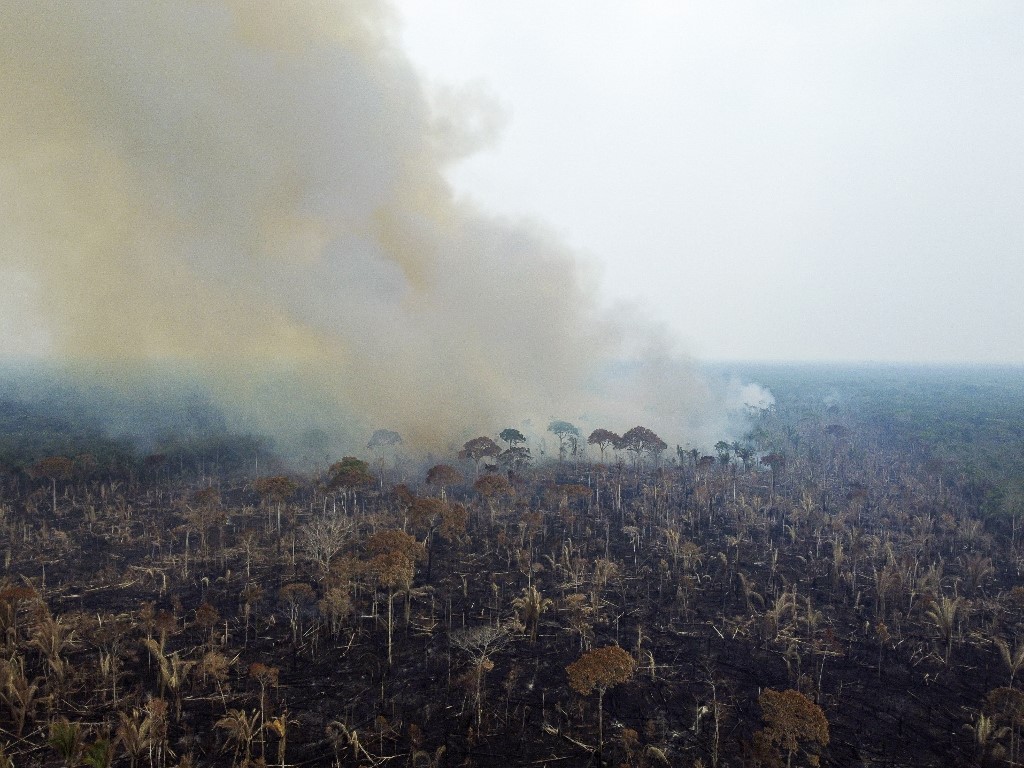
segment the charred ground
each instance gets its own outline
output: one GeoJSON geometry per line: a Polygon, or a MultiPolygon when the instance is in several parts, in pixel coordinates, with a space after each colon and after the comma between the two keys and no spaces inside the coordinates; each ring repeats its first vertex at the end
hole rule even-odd
{"type": "Polygon", "coordinates": [[[705,454],[682,445],[659,451],[568,451],[564,460],[529,464],[520,453],[512,472],[488,472],[486,459],[443,457],[423,473],[389,457],[340,458],[314,475],[285,477],[264,457],[258,477],[247,459],[262,445],[222,435],[219,443],[178,441],[178,452],[136,455],[131,446],[88,434],[62,444],[43,437],[75,432],[76,424],[15,414],[9,421],[38,442],[8,439],[0,510],[5,570],[0,595],[0,744],[16,765],[338,764],[343,765],[753,765],[758,764],[999,765],[1015,758],[1024,709],[1016,672],[1024,666],[1020,464],[1024,403],[1018,372],[774,368],[756,371],[779,399],[776,408],[753,415],[749,435],[705,454]]]}

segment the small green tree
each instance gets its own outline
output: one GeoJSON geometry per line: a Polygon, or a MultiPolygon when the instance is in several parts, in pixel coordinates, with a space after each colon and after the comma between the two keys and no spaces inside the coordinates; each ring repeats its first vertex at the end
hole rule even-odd
{"type": "Polygon", "coordinates": [[[77,765],[83,746],[83,733],[80,723],[72,722],[63,717],[50,724],[48,743],[68,768],[77,765]]]}
{"type": "Polygon", "coordinates": [[[99,737],[96,741],[85,747],[81,756],[81,763],[88,768],[109,768],[113,760],[114,754],[114,746],[110,740],[99,737]]]}

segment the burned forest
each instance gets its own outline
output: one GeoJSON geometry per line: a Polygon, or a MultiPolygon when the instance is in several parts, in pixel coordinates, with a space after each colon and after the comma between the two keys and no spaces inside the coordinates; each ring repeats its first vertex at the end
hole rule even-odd
{"type": "Polygon", "coordinates": [[[1019,673],[1024,665],[1020,460],[1022,392],[1013,372],[901,372],[776,368],[756,371],[778,397],[776,406],[751,413],[746,433],[706,449],[664,443],[654,425],[584,434],[569,421],[552,421],[545,455],[516,427],[467,441],[460,451],[418,463],[403,454],[399,434],[380,429],[361,456],[338,457],[308,472],[287,472],[268,455],[261,463],[228,461],[230,439],[215,450],[139,455],[81,438],[78,453],[31,455],[59,443],[6,434],[0,511],[4,565],[0,596],[0,745],[5,766],[339,765],[498,766],[1014,765],[1019,759],[1024,702],[1019,673]]]}
{"type": "Polygon", "coordinates": [[[752,768],[1024,765],[1024,238],[1019,205],[1024,196],[1024,3],[495,3],[407,0],[1,0],[0,13],[0,768],[302,768],[752,768]]]}

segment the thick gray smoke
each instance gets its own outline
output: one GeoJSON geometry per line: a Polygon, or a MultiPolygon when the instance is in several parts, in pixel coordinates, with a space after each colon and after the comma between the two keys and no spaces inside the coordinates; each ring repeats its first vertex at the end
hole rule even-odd
{"type": "Polygon", "coordinates": [[[396,429],[411,443],[436,446],[529,419],[580,418],[618,429],[643,421],[679,440],[717,430],[721,402],[686,365],[657,353],[614,386],[602,384],[626,348],[641,349],[601,313],[572,256],[556,239],[535,228],[494,220],[454,200],[443,176],[445,165],[472,147],[488,121],[460,120],[468,105],[431,103],[399,47],[388,6],[371,0],[123,2],[119,0],[8,0],[0,8],[0,291],[0,351],[6,357],[39,357],[136,386],[141,372],[201,380],[233,417],[259,430],[321,425],[359,443],[374,426],[396,429]]]}

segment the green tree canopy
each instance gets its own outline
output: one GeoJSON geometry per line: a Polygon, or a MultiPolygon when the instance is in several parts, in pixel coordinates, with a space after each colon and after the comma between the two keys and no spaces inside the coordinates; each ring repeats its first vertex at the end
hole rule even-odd
{"type": "Polygon", "coordinates": [[[368,463],[355,457],[347,456],[340,461],[332,464],[328,471],[329,480],[328,487],[333,489],[342,488],[352,489],[374,483],[374,479],[369,470],[368,463]]]}
{"type": "Polygon", "coordinates": [[[518,430],[510,427],[503,430],[499,435],[500,439],[508,444],[510,450],[511,449],[520,443],[524,443],[526,440],[525,436],[518,430]]]}

